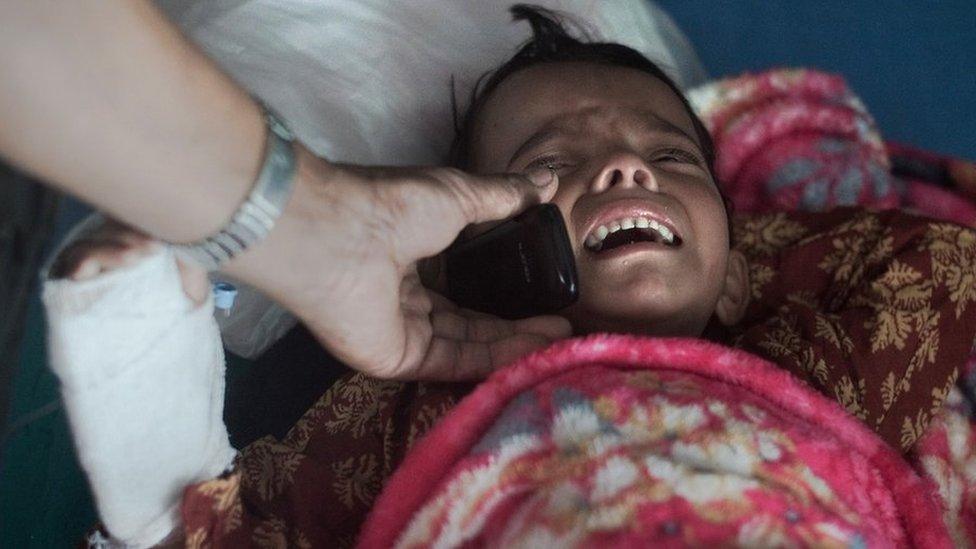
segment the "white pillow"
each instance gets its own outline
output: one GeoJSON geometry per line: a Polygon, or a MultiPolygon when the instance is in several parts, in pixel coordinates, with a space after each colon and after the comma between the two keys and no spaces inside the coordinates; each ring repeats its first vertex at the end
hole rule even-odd
{"type": "MultiPolygon", "coordinates": [[[[508,8],[515,2],[498,0],[157,0],[157,4],[228,73],[282,116],[304,144],[329,160],[362,164],[405,165],[443,164],[454,135],[450,83],[453,75],[462,109],[475,82],[483,73],[505,62],[532,33],[527,22],[512,23],[508,8]]],[[[686,38],[664,12],[649,0],[536,0],[537,4],[570,13],[599,39],[629,45],[660,65],[679,85],[690,87],[703,81],[706,75],[686,38]]],[[[256,357],[295,324],[292,316],[252,289],[238,284],[239,299],[229,316],[218,314],[226,347],[244,357],[256,357]]]]}
{"type": "MultiPolygon", "coordinates": [[[[528,23],[513,23],[507,8],[515,2],[496,0],[158,0],[174,21],[234,78],[278,112],[307,146],[332,161],[393,165],[442,163],[453,137],[450,89],[450,76],[457,78],[459,100],[466,101],[478,76],[506,61],[530,35],[528,23]]],[[[692,50],[669,17],[648,0],[538,0],[537,4],[574,14],[601,38],[634,47],[662,66],[681,85],[693,85],[704,76],[692,50]]]]}

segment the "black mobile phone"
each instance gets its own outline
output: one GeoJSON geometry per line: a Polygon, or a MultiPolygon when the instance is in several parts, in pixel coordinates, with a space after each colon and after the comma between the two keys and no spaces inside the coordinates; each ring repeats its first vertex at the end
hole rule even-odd
{"type": "Polygon", "coordinates": [[[574,303],[578,299],[579,289],[575,260],[565,224],[558,208],[552,204],[545,203],[531,207],[519,215],[480,235],[454,244],[446,251],[446,272],[450,299],[460,306],[508,319],[516,319],[545,314],[551,314],[574,303]]]}

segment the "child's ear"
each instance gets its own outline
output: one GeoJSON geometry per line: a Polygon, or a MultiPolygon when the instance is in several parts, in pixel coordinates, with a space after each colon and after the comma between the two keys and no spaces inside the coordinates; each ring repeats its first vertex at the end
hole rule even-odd
{"type": "Polygon", "coordinates": [[[741,252],[734,250],[730,250],[728,260],[728,266],[724,289],[716,306],[715,315],[723,325],[728,326],[736,324],[744,315],[750,299],[749,273],[747,260],[741,252]]]}

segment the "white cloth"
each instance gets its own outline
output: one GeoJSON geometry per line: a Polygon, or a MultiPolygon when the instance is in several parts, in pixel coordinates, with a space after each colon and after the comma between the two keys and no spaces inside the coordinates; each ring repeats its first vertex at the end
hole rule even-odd
{"type": "Polygon", "coordinates": [[[224,359],[211,299],[197,307],[185,296],[172,250],[161,245],[151,256],[134,265],[83,281],[45,280],[42,296],[48,316],[50,365],[61,381],[61,390],[82,466],[88,475],[101,519],[114,539],[127,546],[149,546],[157,543],[179,525],[179,505],[183,489],[189,484],[221,475],[232,463],[235,455],[222,420],[224,389],[224,359]]]}
{"type": "MultiPolygon", "coordinates": [[[[278,112],[305,145],[330,160],[361,164],[427,165],[444,163],[454,134],[450,83],[453,77],[462,109],[465,105],[479,76],[505,62],[532,33],[527,22],[513,23],[509,11],[515,0],[154,0],[178,26],[230,75],[278,112]]],[[[598,39],[626,44],[647,56],[685,88],[704,81],[704,70],[687,40],[665,11],[648,0],[538,0],[529,2],[570,14],[598,39]]]]}

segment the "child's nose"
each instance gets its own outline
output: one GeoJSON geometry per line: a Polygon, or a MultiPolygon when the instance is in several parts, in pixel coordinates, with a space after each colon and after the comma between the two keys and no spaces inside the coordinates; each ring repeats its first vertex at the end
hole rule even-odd
{"type": "Polygon", "coordinates": [[[591,185],[591,192],[604,192],[618,186],[627,187],[643,187],[651,191],[658,192],[658,186],[655,178],[643,158],[636,154],[629,152],[619,152],[610,157],[600,172],[596,176],[591,185]]]}

